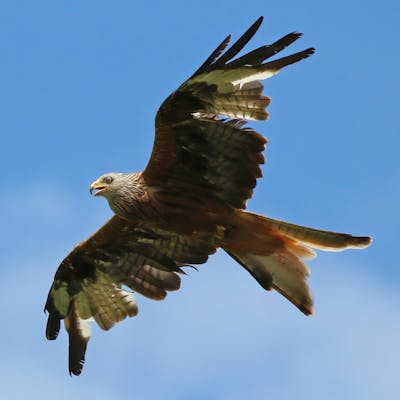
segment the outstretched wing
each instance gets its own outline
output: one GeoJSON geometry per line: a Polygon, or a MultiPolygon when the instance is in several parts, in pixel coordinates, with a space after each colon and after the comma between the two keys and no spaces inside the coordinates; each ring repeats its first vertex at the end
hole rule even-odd
{"type": "Polygon", "coordinates": [[[168,291],[177,290],[180,286],[180,278],[178,273],[183,273],[181,267],[185,265],[206,263],[209,254],[215,253],[215,247],[203,240],[195,239],[165,231],[137,225],[115,216],[91,237],[74,248],[62,262],[56,273],[45,307],[49,314],[46,330],[47,339],[53,340],[57,338],[60,327],[60,321],[64,319],[66,329],[69,335],[69,372],[79,376],[83,366],[86,348],[90,335],[89,318],[93,318],[102,329],[108,330],[117,322],[136,315],[138,310],[135,298],[132,292],[122,288],[123,285],[149,298],[159,300],[164,299],[168,291]]]}
{"type": "Polygon", "coordinates": [[[308,57],[315,51],[311,48],[267,63],[262,63],[299,38],[301,34],[291,33],[270,45],[263,46],[231,61],[242,49],[256,32],[262,21],[262,16],[252,25],[240,39],[221,55],[229,42],[230,35],[224,40],[196,72],[162,103],[156,117],[156,129],[154,146],[150,160],[143,174],[143,178],[150,184],[175,192],[180,188],[191,195],[213,197],[235,208],[245,208],[247,199],[251,197],[257,178],[261,177],[260,165],[264,162],[263,152],[266,139],[249,127],[245,127],[246,120],[264,120],[268,118],[266,108],[271,100],[262,94],[263,86],[260,81],[268,78],[275,74],[282,68],[308,57]],[[228,119],[220,119],[223,115],[228,119]]]}

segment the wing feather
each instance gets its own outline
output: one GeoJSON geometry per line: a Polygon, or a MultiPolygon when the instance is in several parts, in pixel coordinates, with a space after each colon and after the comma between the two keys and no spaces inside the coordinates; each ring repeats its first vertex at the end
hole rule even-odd
{"type": "Polygon", "coordinates": [[[202,263],[206,262],[209,254],[215,253],[215,247],[204,240],[195,239],[165,231],[135,224],[114,216],[91,237],[74,248],[70,254],[65,258],[58,269],[44,309],[49,313],[45,336],[50,340],[56,339],[60,328],[60,321],[64,320],[70,343],[69,369],[71,374],[80,375],[83,366],[87,344],[90,337],[89,319],[93,318],[102,329],[107,330],[127,317],[133,317],[139,312],[133,293],[122,288],[123,285],[147,297],[158,300],[164,299],[168,291],[177,290],[180,286],[180,277],[176,274],[181,272],[182,265],[202,263]]]}
{"type": "Polygon", "coordinates": [[[286,35],[277,41],[270,45],[262,46],[248,53],[247,54],[232,61],[227,64],[227,67],[234,68],[241,67],[245,65],[259,65],[265,60],[273,56],[300,38],[303,35],[300,33],[293,32],[286,35]]]}
{"type": "Polygon", "coordinates": [[[232,35],[228,35],[221,43],[212,53],[206,60],[191,77],[193,77],[202,73],[206,71],[210,65],[212,65],[214,62],[220,55],[225,49],[229,43],[232,35]]]}
{"type": "Polygon", "coordinates": [[[216,60],[213,66],[215,68],[224,68],[225,64],[239,53],[255,34],[259,28],[263,20],[262,16],[257,19],[245,33],[225,52],[218,60],[216,60]]]}

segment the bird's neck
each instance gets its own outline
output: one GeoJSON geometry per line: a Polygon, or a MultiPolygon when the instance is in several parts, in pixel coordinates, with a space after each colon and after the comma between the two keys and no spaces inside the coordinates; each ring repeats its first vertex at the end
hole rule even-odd
{"type": "Polygon", "coordinates": [[[148,196],[146,186],[141,178],[141,173],[128,173],[124,175],[124,182],[113,195],[107,198],[110,207],[114,213],[126,219],[139,218],[145,213],[144,207],[148,196]]]}

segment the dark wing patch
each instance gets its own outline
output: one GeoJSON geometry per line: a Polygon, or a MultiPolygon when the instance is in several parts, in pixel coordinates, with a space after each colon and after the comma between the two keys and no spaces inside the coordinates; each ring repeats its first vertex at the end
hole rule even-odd
{"type": "Polygon", "coordinates": [[[164,298],[168,291],[180,289],[180,277],[176,273],[182,273],[182,266],[207,262],[208,256],[216,251],[214,246],[202,240],[197,240],[170,232],[133,224],[114,216],[98,232],[75,248],[63,261],[58,269],[44,309],[49,313],[45,336],[50,340],[56,339],[60,328],[60,321],[63,320],[69,335],[69,369],[71,374],[80,375],[84,361],[87,343],[90,337],[90,328],[87,320],[92,317],[102,329],[108,330],[116,323],[128,317],[136,316],[138,310],[135,298],[132,292],[122,288],[123,285],[149,298],[160,300],[164,298]]]}
{"type": "Polygon", "coordinates": [[[228,120],[224,122],[203,118],[195,121],[189,120],[175,125],[176,140],[178,149],[177,157],[179,161],[172,167],[164,184],[164,188],[170,186],[171,191],[180,187],[186,187],[188,194],[199,189],[203,190],[233,207],[244,208],[246,199],[251,197],[252,191],[256,184],[256,178],[261,177],[262,173],[259,165],[264,162],[263,152],[266,139],[250,128],[243,127],[244,122],[239,120],[228,120]]]}
{"type": "Polygon", "coordinates": [[[244,47],[254,35],[262,22],[260,17],[229,49],[223,52],[229,41],[230,35],[225,39],[194,74],[163,102],[156,116],[156,135],[151,158],[142,176],[148,185],[167,191],[184,193],[188,182],[192,182],[190,195],[200,198],[213,198],[234,207],[245,208],[247,199],[251,197],[256,181],[261,175],[259,166],[263,161],[262,153],[266,140],[250,128],[244,128],[244,123],[236,120],[264,120],[269,117],[266,109],[271,99],[262,95],[263,87],[261,81],[270,77],[286,66],[299,61],[313,54],[314,49],[310,48],[283,58],[262,63],[301,37],[300,33],[290,33],[270,45],[260,47],[238,58],[232,60],[244,47]],[[228,116],[228,120],[219,118],[228,116]]]}

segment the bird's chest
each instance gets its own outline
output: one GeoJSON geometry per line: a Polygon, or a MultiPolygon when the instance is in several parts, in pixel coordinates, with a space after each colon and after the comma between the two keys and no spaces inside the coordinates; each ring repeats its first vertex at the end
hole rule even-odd
{"type": "Polygon", "coordinates": [[[117,215],[125,219],[137,221],[138,220],[151,220],[157,217],[156,212],[154,208],[145,196],[131,197],[126,196],[124,197],[118,197],[109,200],[109,205],[112,211],[117,215]]]}

